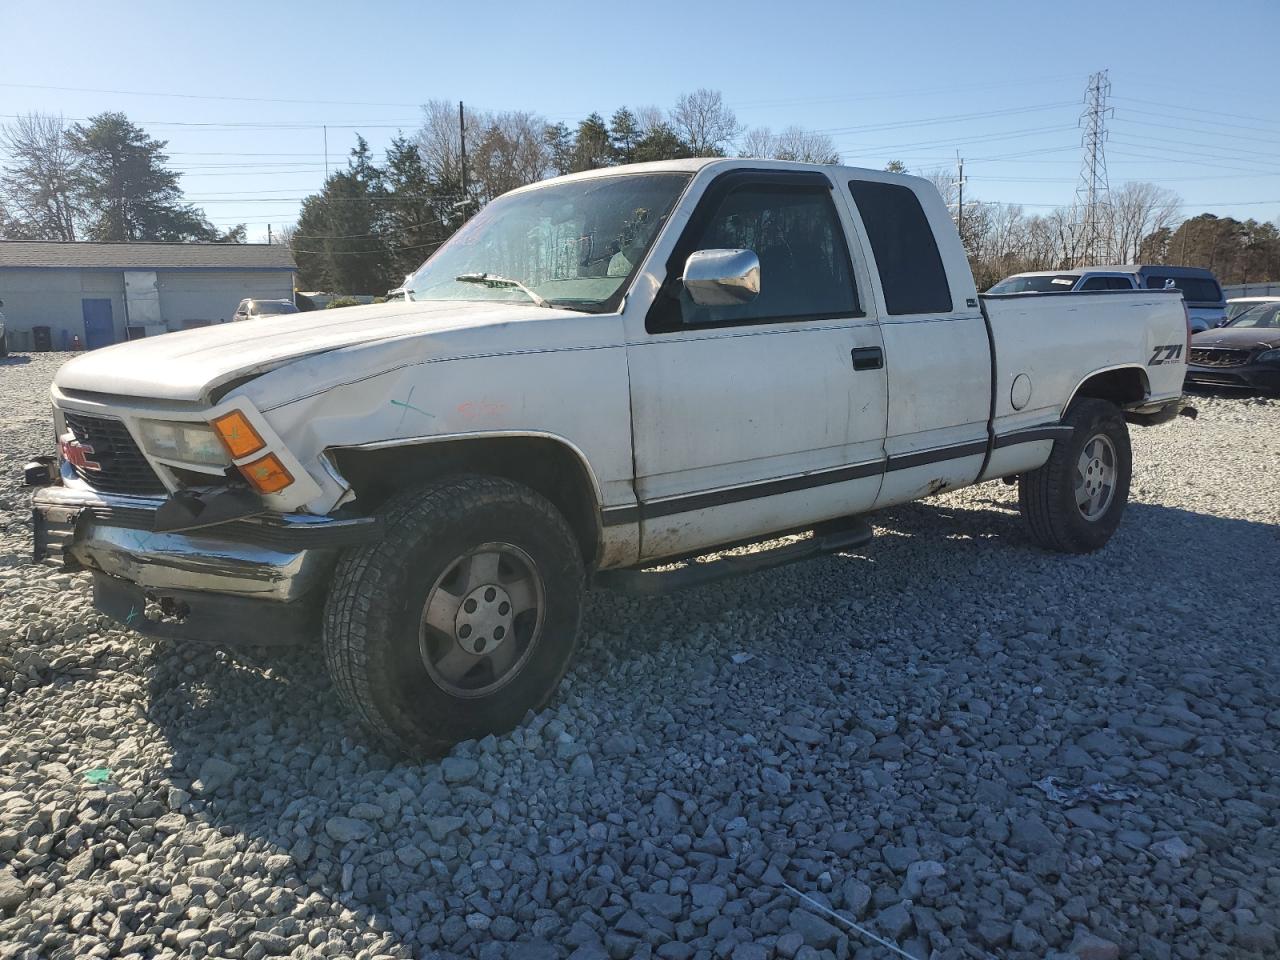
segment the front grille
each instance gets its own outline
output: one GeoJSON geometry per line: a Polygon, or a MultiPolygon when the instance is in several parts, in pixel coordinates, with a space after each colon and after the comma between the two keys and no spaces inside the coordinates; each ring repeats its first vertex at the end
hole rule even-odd
{"type": "Polygon", "coordinates": [[[1247,363],[1252,351],[1246,349],[1207,348],[1197,348],[1190,351],[1190,362],[1195,365],[1206,366],[1235,366],[1247,363]]]}
{"type": "Polygon", "coordinates": [[[72,465],[77,475],[94,489],[113,493],[143,495],[162,494],[166,492],[163,484],[143,455],[124,424],[118,420],[63,411],[67,427],[78,442],[93,447],[89,460],[101,467],[96,469],[72,465]]]}

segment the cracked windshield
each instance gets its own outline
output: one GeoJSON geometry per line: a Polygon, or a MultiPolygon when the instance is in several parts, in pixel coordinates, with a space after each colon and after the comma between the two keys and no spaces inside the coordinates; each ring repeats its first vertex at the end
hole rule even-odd
{"type": "Polygon", "coordinates": [[[690,178],[686,174],[657,174],[596,178],[527,191],[498,199],[481,211],[407,281],[408,296],[414,300],[491,300],[507,302],[546,301],[549,305],[591,312],[615,309],[627,284],[690,178]]]}

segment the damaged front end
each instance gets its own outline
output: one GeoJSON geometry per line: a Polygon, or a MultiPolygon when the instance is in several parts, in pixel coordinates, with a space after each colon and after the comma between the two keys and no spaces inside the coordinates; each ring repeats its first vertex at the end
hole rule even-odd
{"type": "Polygon", "coordinates": [[[163,497],[122,495],[58,483],[39,488],[33,497],[34,560],[93,572],[95,607],[125,625],[144,634],[218,643],[282,644],[303,641],[315,633],[320,603],[339,550],[379,538],[378,519],[270,513],[255,495],[243,489],[200,491],[185,490],[163,497]]]}

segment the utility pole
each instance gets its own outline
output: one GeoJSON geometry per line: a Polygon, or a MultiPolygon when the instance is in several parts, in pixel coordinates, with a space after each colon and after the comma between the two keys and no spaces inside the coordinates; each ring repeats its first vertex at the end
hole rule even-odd
{"type": "Polygon", "coordinates": [[[965,182],[964,172],[963,168],[964,164],[963,158],[961,158],[957,149],[957,159],[958,175],[957,179],[958,191],[957,214],[957,229],[963,244],[964,240],[963,224],[964,210],[963,190],[965,182]]]}
{"type": "Polygon", "coordinates": [[[1111,89],[1107,69],[1089,76],[1084,100],[1085,110],[1081,116],[1083,159],[1076,194],[1077,221],[1082,242],[1078,266],[1100,263],[1110,259],[1113,226],[1105,152],[1105,143],[1108,137],[1105,121],[1115,114],[1108,102],[1111,89]]]}
{"type": "Polygon", "coordinates": [[[460,100],[458,107],[459,128],[460,136],[461,180],[461,186],[463,210],[463,218],[466,218],[466,204],[468,199],[466,157],[464,102],[460,100]]]}
{"type": "Polygon", "coordinates": [[[329,160],[327,142],[327,124],[322,127],[323,133],[324,163],[325,169],[325,177],[326,183],[329,178],[329,160]]]}
{"type": "Polygon", "coordinates": [[[267,241],[268,245],[272,244],[272,226],[269,222],[268,227],[268,232],[267,241]]]}

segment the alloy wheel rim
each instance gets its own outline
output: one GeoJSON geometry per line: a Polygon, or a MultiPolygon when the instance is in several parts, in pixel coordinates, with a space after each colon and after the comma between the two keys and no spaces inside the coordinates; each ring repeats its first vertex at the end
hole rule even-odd
{"type": "Polygon", "coordinates": [[[1118,471],[1116,450],[1110,438],[1103,434],[1096,434],[1085,444],[1077,461],[1074,484],[1075,502],[1085,520],[1092,522],[1097,520],[1107,512],[1114,498],[1118,471]]]}
{"type": "Polygon", "coordinates": [[[451,562],[429,590],[420,618],[419,644],[422,663],[437,686],[460,699],[490,695],[514,678],[529,659],[542,635],[546,592],[534,562],[523,550],[509,543],[491,542],[479,545],[451,562]]]}

